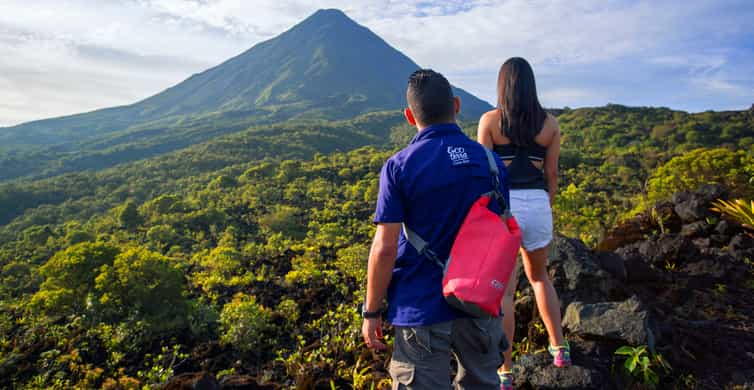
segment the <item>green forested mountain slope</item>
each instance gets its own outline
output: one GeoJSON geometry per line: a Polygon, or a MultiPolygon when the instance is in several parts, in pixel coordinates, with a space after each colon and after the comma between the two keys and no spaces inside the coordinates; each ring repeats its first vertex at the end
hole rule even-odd
{"type": "MultiPolygon", "coordinates": [[[[0,224],[5,224],[17,217],[23,216],[3,230],[7,232],[17,232],[35,224],[56,223],[69,217],[90,216],[130,198],[141,200],[173,191],[203,175],[232,166],[251,164],[263,159],[308,158],[316,154],[368,145],[390,148],[407,143],[416,131],[403,123],[398,112],[370,113],[352,120],[334,122],[316,121],[259,126],[160,157],[121,166],[98,173],[83,172],[42,180],[0,184],[0,224]],[[98,207],[88,207],[93,201],[98,207]]],[[[724,146],[735,150],[750,151],[754,142],[754,116],[748,111],[692,114],[660,108],[634,108],[616,105],[606,107],[566,110],[558,116],[563,134],[561,165],[561,193],[565,199],[572,199],[565,207],[572,211],[575,219],[561,218],[565,231],[593,243],[607,227],[612,226],[618,217],[636,205],[652,170],[676,156],[696,148],[724,146]]],[[[474,137],[475,125],[471,123],[466,128],[468,134],[474,137]]]]}
{"type": "Polygon", "coordinates": [[[98,172],[78,172],[41,180],[0,183],[0,226],[19,216],[24,217],[2,230],[12,232],[39,223],[57,223],[76,214],[87,217],[128,199],[146,200],[157,195],[186,189],[190,183],[206,179],[206,174],[236,166],[253,164],[265,160],[278,161],[285,158],[308,159],[319,153],[330,153],[336,151],[344,151],[367,145],[386,146],[390,144],[391,129],[402,122],[402,115],[394,111],[365,114],[353,119],[333,122],[318,120],[301,121],[271,125],[261,125],[195,145],[188,148],[143,161],[124,164],[98,172]]]}
{"type": "MultiPolygon", "coordinates": [[[[394,126],[399,118],[370,114],[365,120],[269,126],[254,129],[256,136],[232,135],[176,153],[103,171],[17,185],[14,191],[37,191],[44,194],[63,194],[71,200],[27,210],[0,230],[0,387],[49,388],[139,386],[162,383],[173,372],[208,370],[217,376],[264,372],[267,381],[290,387],[315,383],[322,388],[331,378],[343,387],[374,360],[358,343],[358,318],[354,306],[363,296],[364,265],[373,229],[371,221],[381,165],[400,144],[335,152],[358,144],[343,144],[338,135],[368,144],[390,139],[403,143],[413,132],[406,126],[394,126]],[[257,139],[267,140],[257,149],[257,139]]],[[[746,196],[753,196],[754,156],[751,148],[752,116],[744,112],[688,114],[667,110],[613,106],[569,111],[560,114],[564,137],[563,184],[554,208],[560,232],[594,241],[600,231],[641,201],[641,194],[665,193],[712,180],[726,184],[746,196]],[[692,132],[705,129],[714,136],[701,143],[692,132]],[[658,176],[683,180],[657,181],[658,176]]],[[[9,205],[31,195],[0,190],[9,205]]],[[[377,366],[365,371],[376,382],[381,374],[377,366]]]]}
{"type": "MultiPolygon", "coordinates": [[[[350,118],[368,112],[401,109],[405,104],[405,88],[408,75],[420,66],[366,28],[356,23],[339,10],[320,10],[289,30],[274,38],[256,45],[247,51],[217,66],[195,75],[165,91],[134,104],[65,117],[32,122],[0,130],[0,181],[20,177],[45,177],[88,169],[99,169],[160,154],[202,142],[216,136],[242,130],[255,125],[300,118],[337,120],[350,118]]],[[[456,92],[463,101],[463,115],[473,121],[491,106],[457,87],[456,92]]]]}

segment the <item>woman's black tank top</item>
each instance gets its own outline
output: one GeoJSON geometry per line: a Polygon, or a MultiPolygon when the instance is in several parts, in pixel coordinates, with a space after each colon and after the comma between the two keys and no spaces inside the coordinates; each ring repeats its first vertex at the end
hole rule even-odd
{"type": "Polygon", "coordinates": [[[544,163],[547,148],[533,142],[531,145],[522,147],[514,144],[497,144],[493,145],[493,149],[503,161],[511,161],[507,168],[508,177],[511,189],[541,189],[547,191],[547,185],[544,176],[543,170],[533,165],[532,161],[539,161],[544,163]]]}

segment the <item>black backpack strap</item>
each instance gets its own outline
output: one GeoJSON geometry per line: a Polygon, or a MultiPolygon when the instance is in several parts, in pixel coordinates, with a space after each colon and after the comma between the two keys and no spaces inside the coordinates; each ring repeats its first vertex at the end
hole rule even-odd
{"type": "Polygon", "coordinates": [[[502,192],[502,187],[500,180],[499,170],[492,151],[483,146],[482,147],[486,154],[487,158],[493,187],[493,191],[484,195],[489,195],[495,199],[499,204],[501,208],[502,216],[507,219],[510,215],[510,211],[509,206],[506,202],[502,192]]]}

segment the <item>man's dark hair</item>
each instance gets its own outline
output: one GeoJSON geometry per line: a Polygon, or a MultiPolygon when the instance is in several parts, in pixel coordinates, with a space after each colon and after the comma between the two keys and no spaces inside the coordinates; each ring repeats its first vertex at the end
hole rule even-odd
{"type": "Polygon", "coordinates": [[[408,104],[416,120],[424,124],[428,125],[453,121],[455,114],[454,96],[449,82],[443,75],[430,69],[420,69],[411,74],[408,81],[407,96],[408,104]]]}

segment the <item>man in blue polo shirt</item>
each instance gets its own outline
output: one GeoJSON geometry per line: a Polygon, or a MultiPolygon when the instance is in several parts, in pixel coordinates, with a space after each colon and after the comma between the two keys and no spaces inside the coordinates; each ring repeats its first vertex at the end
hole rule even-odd
{"type": "MultiPolygon", "coordinates": [[[[449,373],[452,353],[456,355],[459,367],[455,382],[459,389],[499,389],[500,383],[496,371],[502,362],[500,346],[505,338],[499,318],[472,319],[448,305],[442,294],[442,270],[437,264],[418,253],[402,233],[402,223],[425,239],[442,260],[447,258],[456,235],[471,205],[483,194],[492,190],[488,162],[483,146],[468,138],[455,122],[455,115],[459,112],[460,102],[453,94],[449,83],[442,75],[431,70],[420,70],[410,75],[407,91],[408,108],[404,111],[407,121],[418,129],[418,133],[407,147],[390,158],[382,168],[375,220],[377,227],[369,258],[366,302],[363,309],[364,321],[362,331],[366,344],[375,349],[384,349],[380,316],[383,299],[387,298],[386,320],[395,327],[394,350],[389,370],[393,379],[393,389],[435,389],[450,388],[449,373]]],[[[508,202],[508,184],[505,168],[496,157],[504,196],[508,202]]]]}

